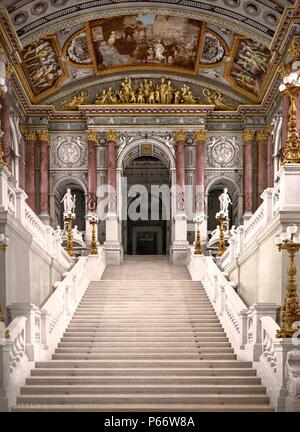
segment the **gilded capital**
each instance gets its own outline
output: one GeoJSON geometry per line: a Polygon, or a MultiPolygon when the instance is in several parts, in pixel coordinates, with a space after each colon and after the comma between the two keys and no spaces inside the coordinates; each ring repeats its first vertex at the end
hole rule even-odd
{"type": "Polygon", "coordinates": [[[86,139],[87,141],[91,141],[97,144],[98,144],[99,138],[98,132],[94,130],[86,130],[86,139]]]}
{"type": "Polygon", "coordinates": [[[200,130],[196,131],[194,135],[195,141],[196,142],[202,141],[206,141],[207,135],[207,131],[205,130],[200,130]]]}
{"type": "Polygon", "coordinates": [[[107,142],[112,142],[116,143],[118,140],[118,132],[113,130],[107,130],[105,134],[107,142]]]}
{"type": "Polygon", "coordinates": [[[183,130],[179,130],[175,132],[175,138],[176,142],[184,141],[185,142],[188,136],[187,132],[183,130]]]}
{"type": "Polygon", "coordinates": [[[252,141],[254,139],[255,135],[255,131],[253,130],[245,130],[243,135],[244,139],[244,141],[252,141]]]}
{"type": "Polygon", "coordinates": [[[41,130],[43,131],[38,131],[37,134],[38,138],[40,142],[45,142],[50,143],[50,135],[48,130],[41,130]]]}
{"type": "Polygon", "coordinates": [[[262,131],[257,131],[256,134],[257,141],[265,141],[269,138],[268,137],[269,134],[267,130],[260,130],[262,131]]]}
{"type": "Polygon", "coordinates": [[[279,68],[278,71],[281,78],[282,79],[288,75],[290,74],[291,70],[291,64],[286,64],[282,63],[279,68]]]}
{"type": "Polygon", "coordinates": [[[24,135],[26,140],[29,141],[36,141],[37,137],[37,132],[32,130],[25,130],[24,135]]]}

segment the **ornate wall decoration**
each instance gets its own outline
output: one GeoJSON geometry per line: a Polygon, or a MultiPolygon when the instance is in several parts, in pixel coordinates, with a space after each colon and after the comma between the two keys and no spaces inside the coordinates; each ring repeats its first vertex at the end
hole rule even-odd
{"type": "Polygon", "coordinates": [[[250,15],[258,15],[260,13],[260,9],[255,3],[251,2],[247,2],[243,4],[243,6],[246,12],[250,15]]]}
{"type": "Polygon", "coordinates": [[[129,15],[97,20],[89,23],[90,37],[93,48],[93,56],[95,71],[99,73],[116,68],[124,68],[142,66],[157,68],[164,67],[175,67],[193,73],[198,65],[201,27],[201,22],[196,20],[160,14],[142,14],[140,15],[129,15]]]}
{"type": "Polygon", "coordinates": [[[35,3],[31,9],[32,14],[35,15],[41,15],[45,13],[48,8],[46,1],[41,1],[36,3],[35,3]]]}
{"type": "Polygon", "coordinates": [[[29,88],[34,96],[39,98],[47,95],[49,91],[53,92],[57,89],[61,81],[65,78],[66,74],[64,67],[59,59],[61,54],[56,36],[47,36],[25,47],[21,55],[22,59],[22,69],[29,84],[29,88]]]}
{"type": "Polygon", "coordinates": [[[265,78],[270,58],[270,52],[268,48],[255,41],[241,37],[237,37],[233,49],[235,52],[233,60],[229,65],[226,75],[227,78],[237,86],[245,91],[253,98],[258,99],[259,94],[265,78]]]}
{"type": "Polygon", "coordinates": [[[218,136],[220,137],[211,137],[209,143],[207,147],[207,162],[208,166],[215,167],[239,167],[241,159],[240,154],[240,147],[235,137],[218,136]]]}
{"type": "Polygon", "coordinates": [[[63,6],[68,3],[69,0],[51,0],[51,4],[56,7],[60,7],[63,6]]]}
{"type": "Polygon", "coordinates": [[[61,109],[69,111],[77,110],[80,105],[84,105],[88,101],[89,97],[89,93],[85,91],[80,91],[80,92],[73,95],[68,99],[63,100],[60,105],[61,109]]]}
{"type": "Polygon", "coordinates": [[[207,65],[212,65],[220,62],[223,58],[225,54],[225,41],[223,44],[221,41],[217,36],[210,31],[206,31],[205,33],[205,37],[204,46],[202,54],[200,63],[207,65]]]}
{"type": "Polygon", "coordinates": [[[67,42],[66,52],[70,60],[74,63],[78,65],[91,65],[92,61],[88,46],[87,36],[85,31],[81,31],[76,33],[75,38],[72,34],[71,41],[67,42]]]}
{"type": "Polygon", "coordinates": [[[63,138],[59,136],[56,141],[53,152],[53,167],[64,168],[66,167],[71,168],[79,168],[83,166],[87,163],[87,152],[86,147],[82,141],[81,137],[76,137],[78,138],[68,136],[63,138]]]}
{"type": "Polygon", "coordinates": [[[13,20],[16,25],[21,25],[27,21],[28,17],[28,13],[25,11],[20,11],[19,13],[14,16],[13,20]]]}
{"type": "Polygon", "coordinates": [[[203,91],[203,95],[205,99],[206,103],[210,104],[215,106],[216,110],[236,110],[236,106],[229,101],[223,96],[221,92],[217,91],[214,91],[207,88],[206,87],[203,91]]]}

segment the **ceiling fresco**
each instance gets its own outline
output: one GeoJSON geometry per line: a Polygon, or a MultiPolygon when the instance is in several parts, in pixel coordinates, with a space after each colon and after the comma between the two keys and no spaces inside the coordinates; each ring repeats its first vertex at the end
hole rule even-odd
{"type": "MultiPolygon", "coordinates": [[[[20,53],[21,63],[16,62],[16,70],[32,104],[51,104],[61,111],[64,102],[77,104],[83,97],[94,103],[97,99],[97,95],[110,87],[115,91],[127,75],[132,79],[153,79],[156,84],[164,77],[180,92],[183,82],[190,86],[192,93],[189,97],[181,93],[181,97],[173,97],[171,104],[196,100],[198,104],[213,101],[216,109],[225,110],[235,110],[241,105],[261,103],[274,77],[275,57],[270,50],[282,18],[294,4],[294,0],[168,0],[145,2],[132,0],[1,0],[1,6],[6,8],[23,49],[20,53]]],[[[108,97],[108,103],[120,99],[108,97]]]]}

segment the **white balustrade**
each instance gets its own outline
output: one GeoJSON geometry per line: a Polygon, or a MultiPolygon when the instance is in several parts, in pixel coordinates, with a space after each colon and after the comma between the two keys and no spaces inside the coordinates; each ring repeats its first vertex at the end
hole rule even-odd
{"type": "Polygon", "coordinates": [[[105,256],[101,247],[98,255],[80,257],[72,269],[64,275],[63,280],[55,284],[54,292],[40,309],[32,304],[14,304],[9,306],[13,320],[8,327],[11,337],[5,340],[4,345],[0,345],[0,367],[2,371],[0,385],[0,411],[7,411],[11,405],[15,403],[15,398],[29,373],[35,362],[50,359],[59,341],[91,280],[100,280],[105,267],[105,256]]]}
{"type": "MultiPolygon", "coordinates": [[[[192,279],[201,281],[206,292],[237,355],[238,359],[252,362],[262,380],[262,384],[266,387],[272,406],[278,411],[288,410],[293,411],[300,411],[300,340],[298,346],[294,339],[276,339],[276,333],[280,326],[275,322],[278,305],[271,303],[263,303],[255,304],[248,308],[236,292],[234,284],[227,279],[226,275],[216,264],[212,257],[202,257],[202,267],[201,275],[195,271],[195,255],[191,254],[188,266],[192,279]]],[[[294,335],[298,336],[300,330],[294,335]]]]}

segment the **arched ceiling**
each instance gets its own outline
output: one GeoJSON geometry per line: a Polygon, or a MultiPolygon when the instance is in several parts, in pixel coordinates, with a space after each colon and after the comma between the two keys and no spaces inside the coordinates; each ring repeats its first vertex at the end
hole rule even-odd
{"type": "Polygon", "coordinates": [[[12,22],[24,48],[21,54],[22,63],[18,69],[31,100],[36,103],[53,104],[57,110],[62,109],[62,103],[74,100],[80,91],[84,91],[85,103],[95,103],[98,94],[110,87],[116,95],[125,76],[129,75],[140,83],[143,78],[153,79],[155,85],[164,77],[172,81],[174,91],[180,90],[184,82],[188,83],[193,95],[197,97],[199,103],[210,104],[209,92],[220,92],[219,109],[233,109],[241,104],[260,102],[271,78],[272,68],[268,67],[272,56],[269,49],[285,8],[294,4],[293,0],[208,0],[204,1],[188,0],[147,1],[123,0],[2,0],[1,4],[7,7],[12,22]]]}

